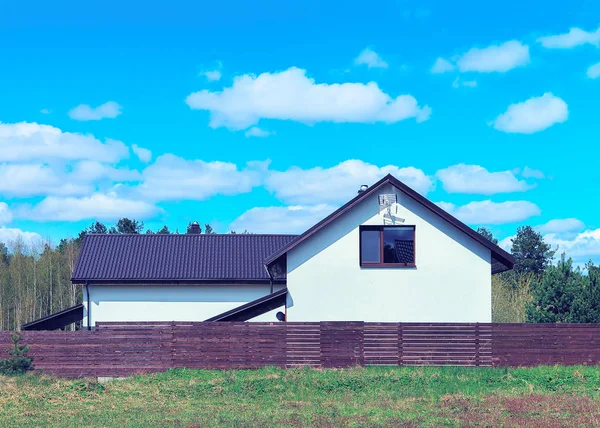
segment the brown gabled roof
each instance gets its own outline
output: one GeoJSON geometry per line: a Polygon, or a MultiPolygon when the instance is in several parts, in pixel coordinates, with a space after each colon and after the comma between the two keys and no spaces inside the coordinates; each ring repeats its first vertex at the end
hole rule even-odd
{"type": "Polygon", "coordinates": [[[293,239],[296,235],[228,234],[224,235],[214,234],[89,234],[84,237],[82,247],[72,277],[72,282],[79,284],[89,283],[122,284],[150,283],[171,284],[185,283],[196,284],[238,284],[271,283],[263,263],[264,258],[285,245],[293,239]]]}
{"type": "Polygon", "coordinates": [[[507,252],[435,204],[412,189],[390,174],[388,174],[372,186],[365,191],[360,193],[350,201],[303,233],[292,240],[270,256],[265,261],[265,265],[268,267],[290,250],[302,242],[352,208],[368,196],[374,193],[383,186],[387,184],[391,184],[423,206],[441,217],[466,234],[487,248],[492,252],[492,272],[493,274],[512,269],[514,265],[514,258],[507,252]]]}

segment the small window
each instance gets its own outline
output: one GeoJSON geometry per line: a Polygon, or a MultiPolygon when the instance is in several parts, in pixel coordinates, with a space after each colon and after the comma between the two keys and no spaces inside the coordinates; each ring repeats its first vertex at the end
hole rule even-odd
{"type": "Polygon", "coordinates": [[[360,231],[360,265],[366,267],[415,267],[415,226],[361,226],[360,231]]]}

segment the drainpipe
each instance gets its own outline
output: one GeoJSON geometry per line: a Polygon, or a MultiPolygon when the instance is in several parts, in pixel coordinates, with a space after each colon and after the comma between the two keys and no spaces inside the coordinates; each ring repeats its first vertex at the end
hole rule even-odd
{"type": "MultiPolygon", "coordinates": [[[[273,277],[267,265],[264,265],[265,268],[269,277],[270,287],[270,291],[271,295],[273,293],[274,281],[273,277]]],[[[284,321],[287,321],[287,299],[286,302],[284,306],[284,321]]]]}
{"type": "Polygon", "coordinates": [[[264,265],[266,271],[269,277],[270,289],[270,291],[271,295],[273,292],[273,288],[274,286],[273,281],[273,277],[267,265],[264,265]]]}
{"type": "Polygon", "coordinates": [[[91,330],[91,323],[90,319],[91,309],[91,302],[88,284],[87,280],[85,284],[86,289],[87,301],[87,329],[90,330],[91,330]]]}

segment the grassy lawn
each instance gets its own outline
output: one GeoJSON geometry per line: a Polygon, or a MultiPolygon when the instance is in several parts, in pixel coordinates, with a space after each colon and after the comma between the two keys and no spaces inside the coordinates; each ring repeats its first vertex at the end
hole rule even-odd
{"type": "Polygon", "coordinates": [[[261,427],[277,425],[300,426],[471,426],[475,425],[536,426],[581,426],[600,425],[600,367],[542,367],[531,369],[408,368],[385,368],[374,367],[343,370],[318,370],[308,369],[284,370],[269,368],[253,371],[232,371],[174,370],[164,373],[137,377],[101,384],[91,379],[67,380],[44,376],[28,375],[14,378],[0,377],[0,426],[252,426],[261,427]]]}

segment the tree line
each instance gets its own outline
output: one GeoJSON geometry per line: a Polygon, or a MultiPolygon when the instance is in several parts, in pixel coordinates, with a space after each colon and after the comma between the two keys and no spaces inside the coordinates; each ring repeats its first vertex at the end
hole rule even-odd
{"type": "MultiPolygon", "coordinates": [[[[574,264],[572,259],[563,253],[554,264],[556,250],[544,241],[543,236],[529,225],[518,228],[510,250],[515,260],[514,270],[492,276],[492,316],[494,322],[572,323],[600,323],[600,267],[590,261],[582,268],[574,264]]],[[[486,228],[479,228],[478,232],[494,243],[498,242],[486,228]]]]}
{"type": "MultiPolygon", "coordinates": [[[[172,234],[167,225],[155,231],[148,229],[144,230],[144,223],[134,219],[122,218],[115,224],[108,226],[100,222],[93,222],[90,226],[79,232],[75,238],[62,238],[56,246],[48,240],[40,242],[26,242],[21,238],[5,243],[0,242],[0,330],[18,330],[21,325],[78,304],[82,302],[82,290],[80,286],[74,285],[70,281],[84,236],[89,233],[112,234],[172,234]]],[[[213,229],[208,223],[199,232],[206,234],[214,234],[213,229]]],[[[185,234],[191,232],[192,223],[188,223],[185,234]]],[[[179,233],[177,229],[174,233],[179,233]]]]}
{"type": "MultiPolygon", "coordinates": [[[[492,314],[494,322],[600,322],[600,268],[589,261],[583,269],[574,265],[573,261],[564,254],[553,264],[555,252],[544,240],[541,234],[528,225],[518,229],[510,250],[516,261],[514,270],[492,276],[492,314]]],[[[84,235],[89,233],[112,234],[172,234],[180,231],[171,232],[166,225],[155,231],[143,228],[145,223],[122,217],[116,224],[108,226],[100,222],[94,222],[75,237],[62,239],[55,246],[49,241],[29,243],[20,238],[5,244],[0,242],[0,330],[17,330],[23,324],[78,304],[83,300],[81,287],[71,284],[71,277],[84,235]]],[[[487,229],[479,227],[478,232],[494,243],[499,243],[487,229]]],[[[206,223],[200,233],[213,234],[213,228],[206,223]]],[[[188,223],[185,233],[191,233],[192,223],[188,223]]]]}

